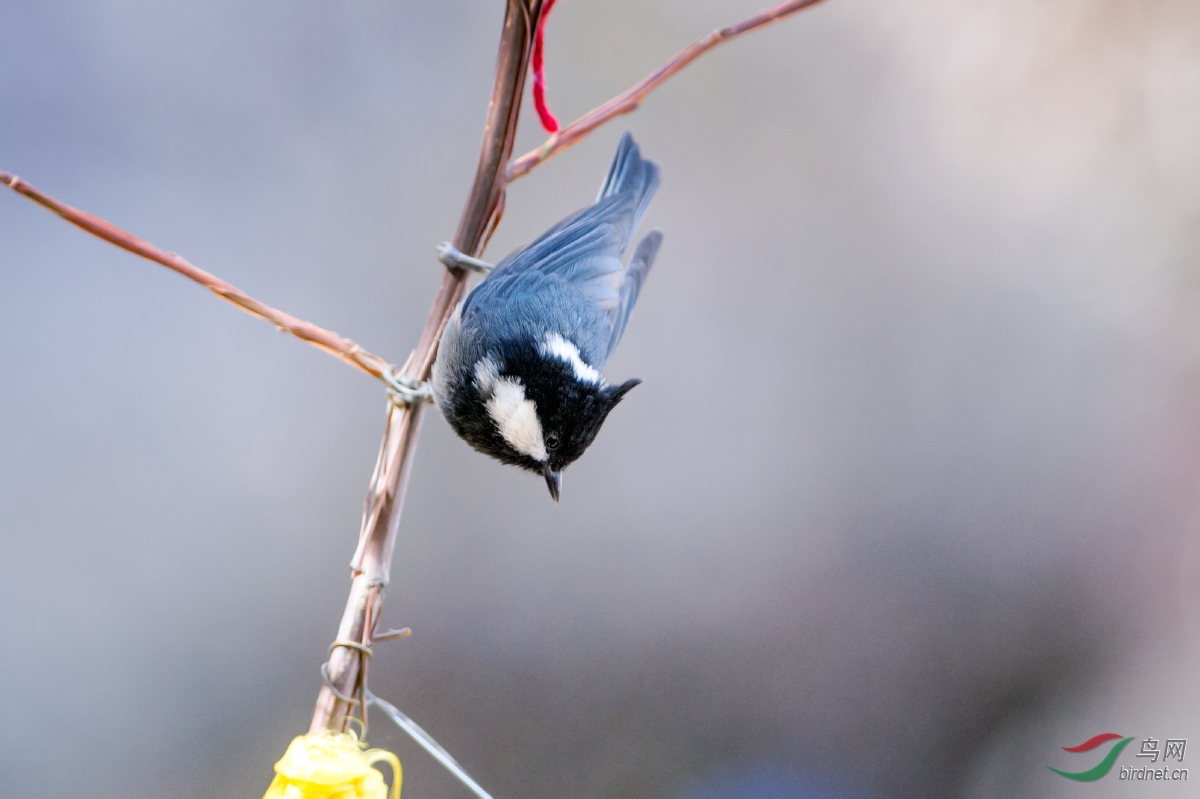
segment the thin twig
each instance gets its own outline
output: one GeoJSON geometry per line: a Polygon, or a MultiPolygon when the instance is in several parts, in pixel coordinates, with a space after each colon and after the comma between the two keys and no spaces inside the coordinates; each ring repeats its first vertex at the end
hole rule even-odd
{"type": "Polygon", "coordinates": [[[666,64],[623,93],[589,112],[571,124],[549,137],[543,145],[511,161],[507,170],[507,180],[511,182],[523,176],[543,162],[580,141],[596,128],[613,118],[636,110],[647,95],[702,54],[722,43],[755,29],[768,25],[816,4],[822,0],[789,0],[759,13],[739,23],[714,31],[680,51],[666,64]]]}
{"type": "MultiPolygon", "coordinates": [[[[372,641],[390,578],[390,565],[424,405],[389,403],[386,428],[365,504],[358,547],[351,562],[352,584],[335,640],[372,641]]],[[[452,245],[467,255],[478,256],[502,215],[504,200],[504,167],[511,155],[535,27],[542,8],[542,0],[507,0],[507,7],[477,173],[452,245]]],[[[468,271],[448,268],[417,346],[405,364],[401,376],[414,383],[428,378],[444,326],[464,293],[468,271]]],[[[327,670],[330,683],[344,696],[354,695],[363,661],[362,654],[350,648],[340,647],[332,652],[327,670]]],[[[309,732],[344,729],[352,708],[323,683],[314,711],[309,732]]]]}
{"type": "Polygon", "coordinates": [[[377,378],[383,379],[388,365],[385,360],[365,350],[355,342],[259,302],[234,286],[193,265],[176,253],[168,253],[104,220],[55,200],[14,175],[0,171],[0,182],[53,212],[83,230],[125,250],[160,264],[202,285],[224,300],[253,315],[271,322],[282,332],[288,333],[331,354],[377,378]]]}

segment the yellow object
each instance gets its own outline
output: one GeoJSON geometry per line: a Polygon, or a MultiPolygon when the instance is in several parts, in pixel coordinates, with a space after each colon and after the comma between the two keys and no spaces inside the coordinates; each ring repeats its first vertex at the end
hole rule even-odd
{"type": "Polygon", "coordinates": [[[376,763],[387,762],[394,771],[394,782],[390,795],[391,799],[399,799],[402,779],[401,765],[395,754],[379,749],[365,750],[354,733],[324,732],[300,736],[293,740],[282,758],[275,766],[276,776],[262,799],[388,799],[389,795],[382,773],[372,766],[376,763]]]}

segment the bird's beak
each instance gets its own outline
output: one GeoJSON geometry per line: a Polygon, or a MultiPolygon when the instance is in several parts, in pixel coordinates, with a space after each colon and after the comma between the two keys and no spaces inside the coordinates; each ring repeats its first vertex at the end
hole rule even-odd
{"type": "Polygon", "coordinates": [[[544,476],[550,493],[556,504],[559,500],[562,481],[562,471],[546,471],[544,476]]]}

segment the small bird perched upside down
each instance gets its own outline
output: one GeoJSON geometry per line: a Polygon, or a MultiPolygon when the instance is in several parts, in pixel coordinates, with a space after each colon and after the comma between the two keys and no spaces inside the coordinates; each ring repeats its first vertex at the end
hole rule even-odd
{"type": "Polygon", "coordinates": [[[640,241],[627,268],[620,260],[659,184],[659,168],[643,157],[628,131],[622,138],[595,204],[564,219],[527,247],[505,258],[462,302],[446,325],[433,371],[432,390],[438,406],[459,436],[480,452],[544,476],[554,501],[558,501],[563,469],[577,459],[593,441],[609,412],[640,379],[611,386],[600,373],[620,340],[661,241],[661,233],[653,231],[640,241]]]}

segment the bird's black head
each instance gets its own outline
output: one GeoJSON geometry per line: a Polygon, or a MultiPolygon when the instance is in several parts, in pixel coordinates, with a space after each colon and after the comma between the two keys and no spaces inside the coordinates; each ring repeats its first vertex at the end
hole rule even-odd
{"type": "Polygon", "coordinates": [[[480,451],[543,476],[554,499],[558,501],[563,469],[581,456],[595,438],[610,411],[641,380],[633,379],[619,385],[608,385],[594,368],[582,361],[576,348],[560,336],[552,336],[536,347],[525,347],[502,356],[488,356],[475,363],[470,400],[474,411],[459,416],[462,424],[456,424],[459,434],[480,451]]]}

